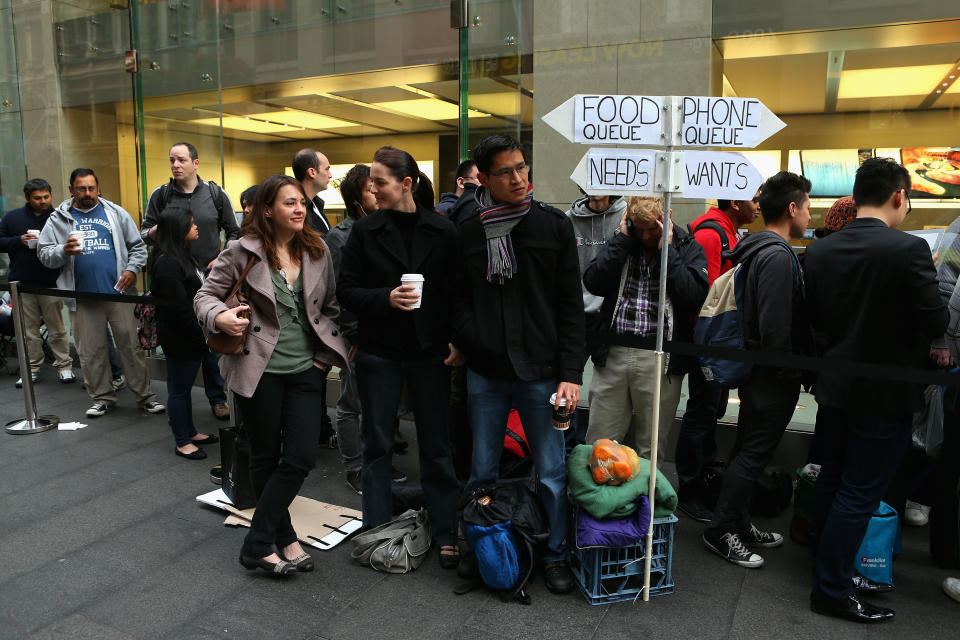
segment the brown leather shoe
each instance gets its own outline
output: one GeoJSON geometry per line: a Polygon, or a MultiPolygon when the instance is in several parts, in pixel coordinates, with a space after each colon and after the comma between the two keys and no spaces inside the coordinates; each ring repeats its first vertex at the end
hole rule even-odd
{"type": "Polygon", "coordinates": [[[225,403],[217,403],[210,406],[215,417],[220,420],[228,420],[230,416],[229,406],[225,403]]]}

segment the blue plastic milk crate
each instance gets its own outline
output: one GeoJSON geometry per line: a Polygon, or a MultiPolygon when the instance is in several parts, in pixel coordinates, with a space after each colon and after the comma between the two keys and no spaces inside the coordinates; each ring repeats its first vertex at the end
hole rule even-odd
{"type": "MultiPolygon", "coordinates": [[[[642,595],[646,539],[636,544],[623,547],[612,547],[572,548],[570,566],[580,591],[591,605],[596,605],[633,600],[642,595]]],[[[672,576],[672,556],[675,524],[678,520],[676,516],[671,515],[654,519],[650,588],[650,597],[671,594],[675,591],[672,576]]]]}

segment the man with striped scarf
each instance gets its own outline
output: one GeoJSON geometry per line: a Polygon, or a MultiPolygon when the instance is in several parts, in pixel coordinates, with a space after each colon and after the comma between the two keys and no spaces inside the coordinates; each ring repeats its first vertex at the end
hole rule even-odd
{"type": "Polygon", "coordinates": [[[480,184],[474,200],[459,215],[458,239],[461,263],[455,323],[454,342],[466,356],[469,413],[473,432],[472,466],[467,492],[496,483],[509,409],[517,408],[531,449],[540,482],[539,493],[551,532],[543,552],[546,586],[554,593],[567,593],[573,586],[566,562],[569,509],[567,500],[563,433],[552,427],[552,393],[569,408],[578,406],[584,349],[584,319],[578,258],[572,224],[561,211],[533,199],[528,166],[517,140],[497,133],[482,140],[473,151],[480,184]]]}

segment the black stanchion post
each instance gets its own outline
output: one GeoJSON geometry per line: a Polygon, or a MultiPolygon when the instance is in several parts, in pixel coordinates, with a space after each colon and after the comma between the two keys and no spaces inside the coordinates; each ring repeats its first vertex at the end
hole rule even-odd
{"type": "Polygon", "coordinates": [[[34,393],[30,367],[27,356],[18,280],[10,283],[11,304],[13,312],[13,319],[18,355],[19,370],[21,376],[26,418],[8,422],[5,426],[6,432],[10,434],[27,434],[43,432],[55,428],[59,422],[59,417],[50,415],[37,416],[36,398],[34,393]]]}

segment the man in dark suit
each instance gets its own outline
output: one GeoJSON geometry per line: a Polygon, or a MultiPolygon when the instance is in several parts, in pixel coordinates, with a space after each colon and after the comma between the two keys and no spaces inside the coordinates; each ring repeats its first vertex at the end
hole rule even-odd
{"type": "MultiPolygon", "coordinates": [[[[826,357],[891,366],[924,366],[932,338],[943,335],[949,316],[938,293],[935,269],[926,241],[896,230],[910,210],[910,176],[904,168],[890,159],[870,158],[858,169],[854,186],[857,217],[841,231],[812,243],[807,252],[805,266],[810,322],[822,334],[826,357]]],[[[922,388],[916,384],[861,377],[833,370],[821,372],[816,387],[824,439],[822,468],[815,487],[813,552],[815,563],[810,609],[818,613],[867,623],[892,619],[894,611],[861,601],[853,590],[854,560],[872,514],[877,509],[908,447],[913,411],[922,406],[922,388]]]]}
{"type": "Polygon", "coordinates": [[[330,164],[326,156],[315,149],[307,148],[297,152],[293,160],[292,167],[295,177],[302,185],[309,201],[308,212],[308,222],[313,229],[324,235],[332,228],[324,213],[324,202],[318,194],[326,189],[332,176],[330,164]]]}

